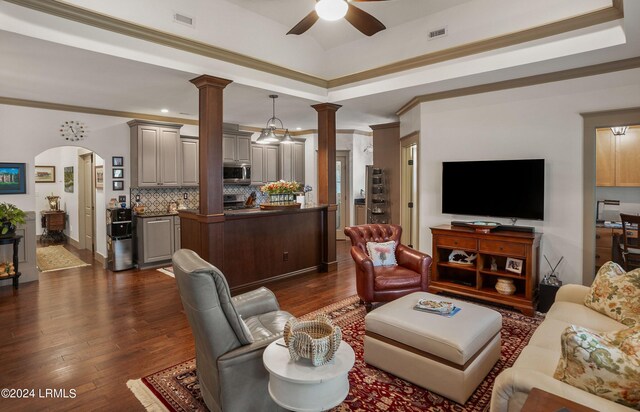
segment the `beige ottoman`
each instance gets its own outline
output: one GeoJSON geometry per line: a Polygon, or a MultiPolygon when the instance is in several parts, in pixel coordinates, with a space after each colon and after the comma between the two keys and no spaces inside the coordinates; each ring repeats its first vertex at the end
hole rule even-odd
{"type": "Polygon", "coordinates": [[[365,362],[395,375],[459,403],[463,405],[500,358],[500,332],[502,324],[502,317],[498,312],[484,307],[423,292],[416,292],[400,298],[370,312],[365,318],[364,358],[365,362]],[[451,301],[462,310],[450,318],[414,310],[413,306],[422,298],[451,301]]]}

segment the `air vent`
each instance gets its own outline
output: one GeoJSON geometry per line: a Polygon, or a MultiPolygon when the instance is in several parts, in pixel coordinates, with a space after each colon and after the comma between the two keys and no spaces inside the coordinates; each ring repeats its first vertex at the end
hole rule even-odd
{"type": "Polygon", "coordinates": [[[182,13],[174,12],[173,15],[173,21],[177,23],[182,24],[186,26],[193,27],[195,26],[195,19],[186,15],[182,13]]]}
{"type": "Polygon", "coordinates": [[[448,31],[447,26],[430,31],[428,36],[428,40],[432,40],[438,38],[443,37],[447,35],[448,31]]]}

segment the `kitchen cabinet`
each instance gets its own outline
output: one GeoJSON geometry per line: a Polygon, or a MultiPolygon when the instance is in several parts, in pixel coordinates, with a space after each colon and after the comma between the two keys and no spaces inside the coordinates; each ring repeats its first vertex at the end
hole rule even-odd
{"type": "Polygon", "coordinates": [[[274,145],[252,144],[251,149],[251,185],[261,185],[279,180],[278,166],[279,150],[280,150],[278,146],[274,145]]]}
{"type": "Polygon", "coordinates": [[[223,162],[228,163],[244,163],[249,164],[251,161],[251,133],[238,131],[233,133],[229,132],[225,132],[223,135],[223,162]]]}
{"type": "Polygon", "coordinates": [[[133,120],[127,123],[130,127],[131,179],[131,186],[136,187],[152,187],[161,186],[178,187],[181,183],[181,169],[182,165],[180,145],[180,129],[183,125],[175,124],[161,124],[137,120],[133,120]]]}
{"type": "Polygon", "coordinates": [[[281,172],[280,179],[287,181],[295,181],[303,185],[305,182],[305,141],[296,141],[291,144],[284,144],[280,145],[280,168],[281,172]]]}
{"type": "Polygon", "coordinates": [[[181,137],[180,142],[181,166],[181,186],[186,187],[197,187],[199,184],[199,141],[197,138],[181,137]]]}
{"type": "Polygon", "coordinates": [[[610,129],[598,129],[596,132],[596,186],[602,186],[631,187],[636,187],[640,186],[640,168],[637,161],[640,156],[640,127],[629,127],[625,135],[619,136],[614,136],[610,129]]]}
{"type": "Polygon", "coordinates": [[[137,217],[136,230],[138,258],[138,263],[139,267],[143,267],[147,265],[171,260],[175,245],[174,241],[175,239],[174,216],[143,217],[137,217]]]}

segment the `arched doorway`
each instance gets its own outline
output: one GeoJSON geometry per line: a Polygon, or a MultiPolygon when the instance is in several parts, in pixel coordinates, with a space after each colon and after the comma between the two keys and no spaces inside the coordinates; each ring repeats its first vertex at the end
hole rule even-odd
{"type": "Polygon", "coordinates": [[[95,205],[105,205],[103,183],[102,183],[104,160],[100,155],[85,148],[74,146],[61,146],[48,149],[36,155],[34,160],[35,170],[34,176],[35,182],[37,255],[38,267],[42,272],[55,271],[103,261],[102,256],[96,253],[99,248],[100,239],[104,237],[105,216],[102,208],[95,205]],[[67,256],[61,247],[70,252],[81,261],[67,256]],[[57,249],[43,249],[58,245],[57,249]]]}

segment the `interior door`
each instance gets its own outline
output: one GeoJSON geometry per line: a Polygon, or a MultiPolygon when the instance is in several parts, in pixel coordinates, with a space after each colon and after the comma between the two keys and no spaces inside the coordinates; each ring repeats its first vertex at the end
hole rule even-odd
{"type": "Polygon", "coordinates": [[[337,204],[336,219],[336,240],[345,240],[344,228],[349,225],[349,205],[348,201],[349,197],[349,185],[348,162],[348,152],[342,152],[338,151],[336,157],[336,200],[337,204]]]}
{"type": "Polygon", "coordinates": [[[401,226],[403,227],[402,242],[407,245],[416,249],[418,248],[419,235],[418,218],[418,136],[414,135],[401,140],[401,226]]]}
{"type": "Polygon", "coordinates": [[[92,154],[88,154],[81,157],[82,161],[81,164],[83,177],[81,185],[81,193],[78,194],[83,197],[83,212],[82,216],[84,229],[84,235],[82,247],[89,250],[94,251],[94,235],[93,231],[94,213],[94,200],[93,177],[93,158],[92,154]]]}

